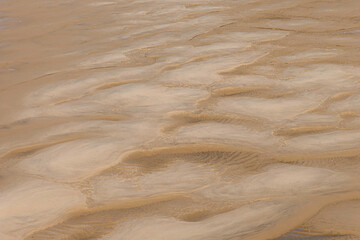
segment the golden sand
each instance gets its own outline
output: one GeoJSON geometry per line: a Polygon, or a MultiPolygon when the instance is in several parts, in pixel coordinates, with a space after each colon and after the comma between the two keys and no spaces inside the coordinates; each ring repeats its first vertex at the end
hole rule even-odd
{"type": "Polygon", "coordinates": [[[267,239],[300,240],[360,239],[360,0],[316,0],[133,0],[67,0],[59,1],[37,0],[0,0],[0,131],[0,240],[263,240],[267,239]]]}

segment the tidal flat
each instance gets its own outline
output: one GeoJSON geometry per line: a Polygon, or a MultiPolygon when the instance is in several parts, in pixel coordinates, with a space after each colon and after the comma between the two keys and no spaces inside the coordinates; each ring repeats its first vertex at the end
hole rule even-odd
{"type": "Polygon", "coordinates": [[[0,6],[0,240],[360,240],[360,0],[170,0],[64,0],[60,1],[38,0],[3,0],[0,6]]]}

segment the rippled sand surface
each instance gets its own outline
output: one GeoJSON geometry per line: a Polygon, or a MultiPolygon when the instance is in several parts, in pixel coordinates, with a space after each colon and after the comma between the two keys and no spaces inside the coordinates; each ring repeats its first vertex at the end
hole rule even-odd
{"type": "Polygon", "coordinates": [[[296,240],[360,239],[360,2],[356,0],[188,0],[64,0],[60,1],[38,0],[8,0],[0,2],[0,183],[0,240],[259,240],[263,239],[296,240]]]}

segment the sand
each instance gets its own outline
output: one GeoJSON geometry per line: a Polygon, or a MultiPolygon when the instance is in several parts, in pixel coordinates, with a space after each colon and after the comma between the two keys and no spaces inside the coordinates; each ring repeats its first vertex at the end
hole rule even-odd
{"type": "Polygon", "coordinates": [[[356,0],[212,0],[148,0],[123,1],[75,0],[52,1],[42,0],[4,0],[0,5],[0,240],[236,240],[301,240],[360,239],[360,31],[360,2],[356,0]]]}

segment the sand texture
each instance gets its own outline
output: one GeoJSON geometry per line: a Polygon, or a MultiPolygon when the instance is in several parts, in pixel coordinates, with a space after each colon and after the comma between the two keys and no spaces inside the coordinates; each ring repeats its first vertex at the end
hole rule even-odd
{"type": "Polygon", "coordinates": [[[0,3],[0,240],[318,240],[360,240],[360,0],[68,0],[6,0],[0,3]]]}

